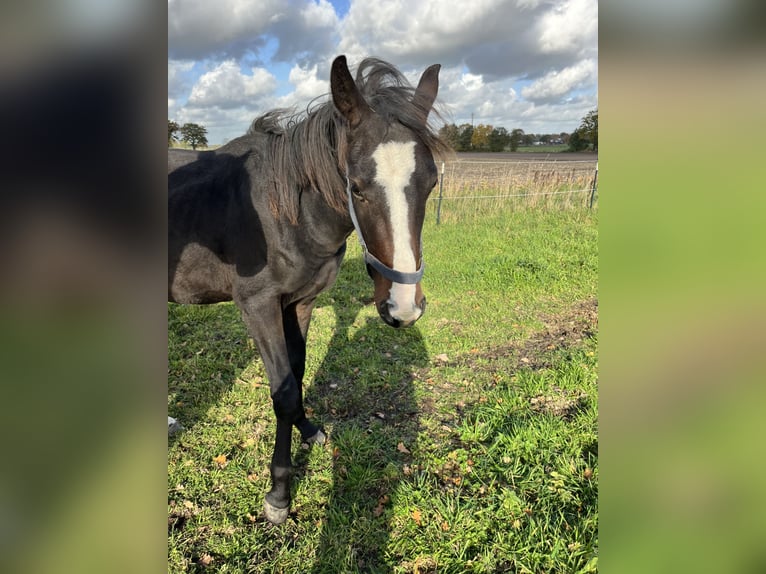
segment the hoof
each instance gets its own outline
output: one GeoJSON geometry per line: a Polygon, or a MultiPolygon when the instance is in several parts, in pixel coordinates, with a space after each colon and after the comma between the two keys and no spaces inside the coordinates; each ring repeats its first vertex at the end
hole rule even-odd
{"type": "Polygon", "coordinates": [[[168,415],[168,436],[170,437],[184,429],[180,422],[173,418],[168,415]]]}
{"type": "Polygon", "coordinates": [[[324,445],[327,441],[327,437],[325,433],[319,428],[314,435],[303,441],[303,445],[309,446],[312,444],[324,445]]]}
{"type": "Polygon", "coordinates": [[[266,519],[270,522],[275,525],[281,524],[285,522],[288,516],[289,512],[289,506],[284,508],[278,508],[271,505],[268,501],[264,500],[264,512],[266,519]]]}

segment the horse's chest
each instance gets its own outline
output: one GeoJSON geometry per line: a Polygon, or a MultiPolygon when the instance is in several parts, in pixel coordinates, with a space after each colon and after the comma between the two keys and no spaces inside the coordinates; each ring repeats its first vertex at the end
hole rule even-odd
{"type": "Polygon", "coordinates": [[[282,286],[284,293],[294,300],[315,296],[331,286],[335,281],[342,259],[342,255],[320,261],[292,258],[283,262],[275,271],[276,275],[275,279],[282,286]]]}

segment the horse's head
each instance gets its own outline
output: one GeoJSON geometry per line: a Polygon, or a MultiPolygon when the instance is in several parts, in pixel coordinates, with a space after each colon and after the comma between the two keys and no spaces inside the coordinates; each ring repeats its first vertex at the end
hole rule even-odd
{"type": "Polygon", "coordinates": [[[365,250],[367,269],[374,282],[376,307],[383,321],[394,327],[409,327],[422,316],[427,302],[420,284],[424,267],[421,246],[421,235],[427,200],[438,179],[437,170],[432,153],[427,144],[427,118],[437,94],[439,65],[430,66],[423,74],[415,91],[405,100],[390,100],[381,95],[370,105],[359,90],[348,69],[345,57],[340,55],[333,63],[331,75],[331,89],[334,104],[348,124],[342,156],[345,162],[349,210],[365,250]]]}

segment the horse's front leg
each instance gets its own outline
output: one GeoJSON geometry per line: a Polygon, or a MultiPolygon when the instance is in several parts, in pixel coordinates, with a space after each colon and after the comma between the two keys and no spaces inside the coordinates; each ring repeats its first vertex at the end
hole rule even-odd
{"type": "Polygon", "coordinates": [[[311,422],[305,415],[303,404],[303,378],[305,370],[306,350],[306,344],[309,325],[315,302],[315,298],[311,298],[289,305],[283,312],[283,325],[292,371],[298,383],[300,408],[302,415],[294,424],[301,434],[302,441],[306,444],[325,444],[326,436],[323,430],[311,422]]]}
{"type": "Polygon", "coordinates": [[[294,374],[286,340],[281,303],[278,299],[267,301],[255,297],[242,301],[238,301],[244,319],[261,355],[269,381],[273,407],[277,422],[275,444],[270,469],[272,481],[271,490],[265,495],[264,510],[266,518],[274,524],[281,524],[288,516],[290,504],[291,450],[292,426],[305,418],[301,398],[300,382],[294,374]]]}

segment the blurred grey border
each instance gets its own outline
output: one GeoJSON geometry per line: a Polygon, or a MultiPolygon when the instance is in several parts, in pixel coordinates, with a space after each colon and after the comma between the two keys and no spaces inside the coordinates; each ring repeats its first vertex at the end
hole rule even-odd
{"type": "Polygon", "coordinates": [[[766,4],[754,1],[688,0],[651,2],[607,1],[599,4],[600,220],[600,567],[606,572],[766,572],[766,497],[763,490],[766,386],[763,324],[766,320],[765,187],[762,135],[766,126],[766,4]]]}
{"type": "Polygon", "coordinates": [[[160,571],[165,568],[166,534],[163,524],[166,481],[166,394],[165,213],[166,197],[164,124],[166,112],[166,6],[142,0],[104,0],[14,1],[4,3],[0,17],[0,265],[3,279],[0,283],[0,379],[2,383],[0,431],[4,460],[0,468],[0,547],[6,572],[62,572],[160,571]]]}

